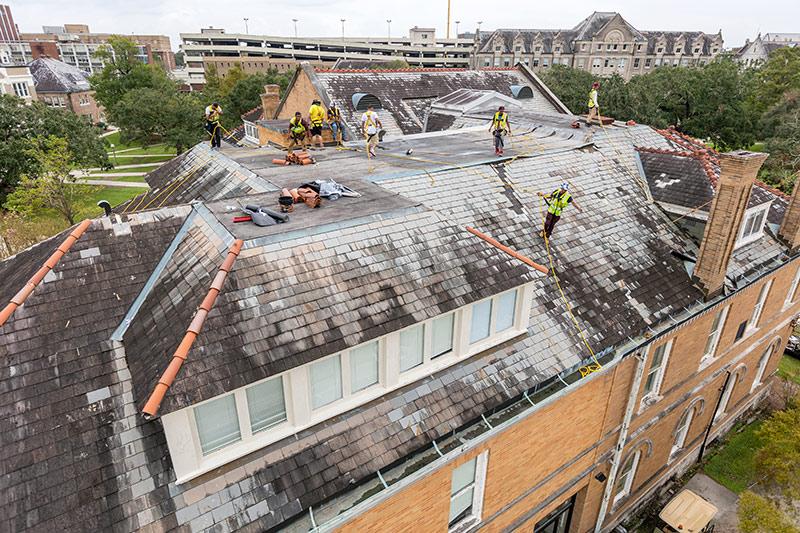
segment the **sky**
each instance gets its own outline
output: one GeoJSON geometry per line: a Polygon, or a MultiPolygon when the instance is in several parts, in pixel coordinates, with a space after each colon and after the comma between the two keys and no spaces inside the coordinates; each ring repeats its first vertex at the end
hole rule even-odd
{"type": "MultiPolygon", "coordinates": [[[[13,16],[22,32],[41,32],[41,25],[62,25],[66,23],[85,23],[95,32],[127,34],[169,34],[174,49],[178,49],[180,33],[198,32],[201,27],[223,28],[230,32],[244,32],[246,16],[250,33],[290,36],[294,32],[292,19],[297,18],[298,34],[302,36],[341,36],[341,18],[345,18],[345,34],[355,36],[385,36],[388,32],[387,19],[391,19],[391,35],[407,35],[411,26],[435,27],[439,36],[444,36],[447,23],[447,1],[412,0],[369,1],[359,0],[241,0],[234,2],[218,0],[0,0],[10,5],[13,16]]],[[[473,31],[481,20],[483,30],[499,28],[571,28],[593,11],[616,11],[639,30],[688,30],[715,33],[721,28],[726,47],[742,45],[747,37],[752,39],[760,32],[800,32],[800,0],[762,0],[758,2],[738,0],[673,0],[657,2],[642,0],[621,0],[604,4],[577,0],[569,2],[557,1],[506,0],[496,3],[490,0],[451,0],[451,32],[455,34],[455,21],[460,21],[459,32],[473,31]]]]}

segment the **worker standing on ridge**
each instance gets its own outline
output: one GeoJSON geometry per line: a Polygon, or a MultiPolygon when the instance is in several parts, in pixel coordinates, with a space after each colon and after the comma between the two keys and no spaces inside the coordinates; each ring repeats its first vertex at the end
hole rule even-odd
{"type": "Polygon", "coordinates": [[[289,137],[288,154],[292,155],[294,146],[299,146],[304,150],[306,147],[306,138],[309,128],[307,121],[302,118],[302,114],[298,111],[290,121],[288,131],[289,137]]]}
{"type": "Polygon", "coordinates": [[[318,99],[314,99],[310,108],[309,109],[309,118],[311,125],[311,144],[313,148],[315,142],[317,142],[320,150],[324,149],[322,137],[322,129],[326,117],[326,113],[319,100],[318,99]]]}
{"type": "Polygon", "coordinates": [[[327,119],[332,132],[333,137],[339,146],[345,141],[347,141],[340,110],[336,106],[332,101],[327,113],[327,119]]]}
{"type": "Polygon", "coordinates": [[[543,230],[539,234],[541,237],[549,239],[555,225],[559,220],[563,210],[572,202],[580,213],[582,209],[574,202],[569,190],[569,184],[564,182],[555,190],[549,196],[539,191],[537,194],[544,199],[548,206],[548,210],[543,230]]]}
{"type": "Polygon", "coordinates": [[[206,125],[206,129],[211,136],[211,148],[221,148],[221,134],[220,117],[222,113],[222,109],[219,103],[213,102],[212,104],[206,107],[205,111],[206,125]]]}
{"type": "Polygon", "coordinates": [[[493,117],[490,129],[494,136],[495,155],[500,156],[504,154],[504,143],[503,136],[507,134],[511,134],[510,122],[504,106],[500,106],[493,117]]]}
{"type": "Polygon", "coordinates": [[[377,146],[379,138],[378,134],[382,124],[377,114],[374,110],[373,105],[369,105],[366,112],[362,114],[361,121],[361,128],[366,140],[366,146],[368,154],[368,157],[376,157],[375,148],[377,146]]]}
{"type": "Polygon", "coordinates": [[[598,124],[602,125],[599,113],[598,90],[600,87],[600,83],[596,81],[592,83],[592,87],[589,93],[587,123],[590,127],[592,124],[592,120],[596,118],[598,124]]]}

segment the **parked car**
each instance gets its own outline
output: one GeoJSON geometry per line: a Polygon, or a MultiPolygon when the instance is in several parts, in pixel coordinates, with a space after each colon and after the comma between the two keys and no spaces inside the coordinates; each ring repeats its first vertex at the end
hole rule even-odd
{"type": "Polygon", "coordinates": [[[796,358],[800,359],[800,337],[799,337],[793,335],[789,337],[785,350],[786,354],[796,358]]]}

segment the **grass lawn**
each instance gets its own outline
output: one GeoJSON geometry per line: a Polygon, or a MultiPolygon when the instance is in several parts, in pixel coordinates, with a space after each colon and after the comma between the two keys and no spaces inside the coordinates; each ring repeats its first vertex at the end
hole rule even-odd
{"type": "Polygon", "coordinates": [[[116,132],[103,139],[106,146],[106,150],[109,154],[109,156],[113,158],[113,152],[110,145],[114,144],[114,150],[118,152],[121,150],[135,149],[124,153],[129,155],[138,154],[175,154],[175,148],[164,144],[157,144],[151,145],[145,148],[139,143],[125,144],[120,142],[120,132],[116,132]]]}
{"type": "Polygon", "coordinates": [[[146,188],[120,187],[108,187],[104,186],[99,188],[91,194],[86,196],[82,204],[80,213],[82,218],[99,216],[103,214],[102,210],[96,205],[99,200],[107,200],[112,206],[116,206],[133,197],[147,190],[146,188]]]}
{"type": "Polygon", "coordinates": [[[800,384],[800,360],[784,354],[779,364],[778,375],[787,380],[791,374],[794,374],[794,381],[800,384]]]}
{"type": "Polygon", "coordinates": [[[735,428],[729,435],[728,440],[711,455],[704,468],[705,473],[719,483],[738,494],[744,491],[755,479],[754,457],[761,444],[755,433],[761,425],[760,420],[746,427],[737,433],[740,428],[735,428]]]}

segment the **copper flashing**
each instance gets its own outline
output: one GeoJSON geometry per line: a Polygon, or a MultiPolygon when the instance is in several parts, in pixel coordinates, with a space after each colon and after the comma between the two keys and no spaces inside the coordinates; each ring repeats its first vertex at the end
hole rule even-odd
{"type": "Polygon", "coordinates": [[[3,326],[6,322],[13,314],[17,308],[24,304],[24,303],[33,291],[44,278],[57,264],[60,260],[77,240],[82,236],[92,223],[90,219],[86,219],[77,226],[61,244],[57,249],[47,260],[44,264],[29,280],[26,284],[10,301],[0,312],[0,326],[3,326]]]}
{"type": "Polygon", "coordinates": [[[531,267],[543,273],[547,274],[550,271],[545,267],[535,262],[529,258],[500,243],[494,239],[472,228],[467,226],[466,230],[507,254],[521,261],[531,267]]]}
{"type": "Polygon", "coordinates": [[[208,292],[194,316],[182,340],[174,353],[168,366],[156,384],[142,411],[146,418],[155,417],[166,393],[174,381],[194,342],[201,331],[205,321],[219,294],[226,278],[230,272],[243,246],[243,240],[237,239],[230,248],[227,255],[214,279],[208,292]]]}

